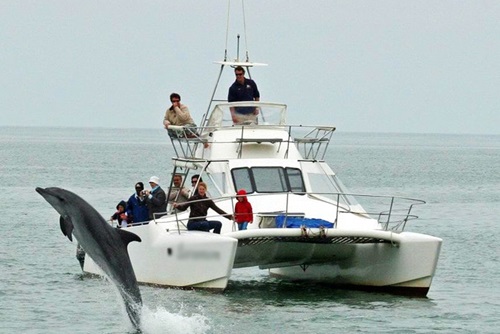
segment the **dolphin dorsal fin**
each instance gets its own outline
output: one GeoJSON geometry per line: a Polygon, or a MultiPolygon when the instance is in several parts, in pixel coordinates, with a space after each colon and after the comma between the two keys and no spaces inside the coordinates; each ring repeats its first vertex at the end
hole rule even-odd
{"type": "Polygon", "coordinates": [[[125,245],[126,248],[130,242],[135,241],[140,242],[142,241],[140,237],[135,234],[131,232],[126,231],[119,228],[118,228],[116,229],[124,245],[125,245]]]}
{"type": "Polygon", "coordinates": [[[67,236],[70,241],[74,241],[72,239],[73,223],[72,223],[70,218],[68,216],[66,219],[61,216],[60,217],[60,226],[62,233],[66,236],[67,236]]]}

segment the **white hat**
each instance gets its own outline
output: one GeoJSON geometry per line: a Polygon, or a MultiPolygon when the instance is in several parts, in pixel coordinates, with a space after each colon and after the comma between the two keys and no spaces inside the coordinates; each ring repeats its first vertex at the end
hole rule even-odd
{"type": "Polygon", "coordinates": [[[155,176],[152,176],[149,181],[151,184],[151,182],[156,184],[159,185],[159,181],[160,181],[159,177],[155,176]]]}

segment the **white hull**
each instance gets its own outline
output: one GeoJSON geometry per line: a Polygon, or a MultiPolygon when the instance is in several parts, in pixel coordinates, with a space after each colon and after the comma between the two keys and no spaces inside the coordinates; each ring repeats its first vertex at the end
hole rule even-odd
{"type": "Polygon", "coordinates": [[[367,289],[392,291],[400,293],[425,296],[430,287],[435,272],[441,245],[441,239],[419,234],[407,233],[400,234],[400,242],[396,243],[354,244],[349,245],[341,244],[329,246],[317,245],[318,248],[329,248],[328,252],[339,256],[333,256],[332,262],[299,266],[275,268],[269,270],[271,275],[292,280],[307,280],[335,285],[363,288],[367,289]]]}
{"type": "Polygon", "coordinates": [[[304,280],[342,286],[357,286],[361,288],[377,290],[392,290],[399,293],[418,295],[426,295],[435,272],[442,240],[435,237],[408,232],[396,233],[375,230],[370,231],[329,229],[320,236],[320,230],[308,230],[305,235],[298,229],[268,229],[244,232],[237,232],[230,234],[239,239],[240,244],[237,251],[234,267],[258,266],[262,269],[268,268],[271,275],[289,280],[304,280]]]}
{"type": "MultiPolygon", "coordinates": [[[[226,237],[210,233],[200,232],[175,231],[171,231],[165,224],[158,224],[151,222],[150,224],[136,226],[126,229],[138,235],[143,241],[129,244],[128,251],[138,282],[144,284],[185,288],[191,287],[221,290],[226,287],[232,270],[237,243],[236,239],[226,237]]],[[[102,272],[87,255],[83,269],[86,273],[102,275],[102,272]]]]}
{"type": "MultiPolygon", "coordinates": [[[[143,284],[184,288],[202,288],[220,290],[225,290],[233,268],[254,267],[269,269],[270,275],[288,280],[307,281],[376,290],[387,290],[405,294],[425,296],[431,284],[436,268],[442,240],[435,237],[409,232],[396,233],[378,230],[309,229],[305,231],[297,228],[262,228],[227,233],[223,235],[201,232],[179,230],[172,223],[160,224],[152,223],[127,229],[141,237],[142,242],[129,244],[129,253],[138,281],[143,284]]],[[[88,256],[85,260],[84,272],[102,275],[100,270],[88,256]]]]}

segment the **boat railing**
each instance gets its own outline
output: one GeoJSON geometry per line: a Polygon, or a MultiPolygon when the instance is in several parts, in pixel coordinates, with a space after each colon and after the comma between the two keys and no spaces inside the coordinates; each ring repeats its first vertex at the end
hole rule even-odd
{"type": "Polygon", "coordinates": [[[332,136],[336,128],[332,127],[320,126],[321,127],[316,127],[311,130],[302,137],[295,137],[294,141],[297,147],[303,158],[308,159],[312,159],[316,160],[319,159],[323,160],[332,136]],[[321,158],[319,156],[321,152],[321,158]]]}
{"type": "Polygon", "coordinates": [[[200,136],[202,128],[200,127],[194,127],[174,126],[170,125],[169,128],[171,132],[169,132],[169,136],[176,156],[183,158],[194,158],[198,146],[207,144],[207,138],[200,136]]]}
{"type": "Polygon", "coordinates": [[[279,125],[231,125],[222,127],[218,126],[192,127],[170,126],[171,131],[175,131],[175,136],[169,136],[176,156],[179,158],[189,159],[194,158],[203,158],[204,154],[204,149],[210,147],[213,151],[225,144],[235,144],[237,148],[235,153],[240,159],[244,150],[245,144],[258,143],[263,143],[276,144],[278,153],[282,147],[286,148],[282,151],[283,158],[287,158],[290,149],[290,145],[295,145],[303,159],[323,160],[325,155],[333,134],[335,127],[327,126],[279,125]],[[234,140],[226,141],[217,140],[216,142],[211,140],[215,131],[238,130],[237,135],[234,140]],[[278,130],[281,132],[271,137],[268,131],[266,137],[259,136],[255,131],[256,129],[271,130],[278,130]]]}
{"type": "Polygon", "coordinates": [[[339,214],[350,213],[372,217],[376,219],[385,231],[403,232],[408,221],[418,219],[418,216],[412,213],[415,206],[425,204],[425,201],[418,199],[395,196],[346,193],[337,193],[337,209],[336,216],[338,220],[339,214]],[[362,211],[358,210],[359,205],[351,206],[342,204],[340,199],[345,196],[351,196],[362,202],[362,211]]]}
{"type": "MultiPolygon", "coordinates": [[[[283,216],[284,220],[282,227],[286,229],[288,217],[299,218],[321,218],[333,224],[335,229],[345,214],[352,214],[361,218],[376,219],[382,230],[396,232],[403,232],[408,221],[419,218],[412,211],[416,205],[426,204],[424,200],[394,196],[375,195],[346,193],[324,193],[302,192],[298,193],[288,192],[284,201],[273,201],[272,207],[268,205],[263,208],[258,208],[257,201],[253,204],[254,216],[259,217],[259,228],[265,228],[276,227],[276,220],[277,216],[283,216]],[[307,207],[297,207],[291,199],[292,196],[306,196],[332,205],[332,212],[322,210],[321,217],[314,217],[305,213],[307,207]],[[342,200],[347,197],[354,197],[363,201],[363,206],[357,204],[351,205],[342,200]]],[[[181,214],[181,211],[171,208],[169,212],[159,213],[158,216],[168,215],[169,219],[155,219],[155,223],[176,222],[178,230],[187,230],[187,221],[190,219],[187,214],[181,214]]],[[[238,196],[223,196],[197,200],[192,202],[201,202],[209,200],[223,204],[226,209],[229,201],[232,209],[225,211],[234,218],[234,209],[238,196]]],[[[222,215],[215,214],[207,216],[190,218],[201,218],[209,220],[219,220],[222,215]]],[[[247,195],[250,202],[255,202],[251,199],[263,196],[270,196],[270,194],[256,193],[247,195]]],[[[237,231],[237,224],[233,222],[232,230],[237,231]]]]}
{"type": "MultiPolygon", "coordinates": [[[[158,224],[165,223],[169,223],[175,221],[178,231],[187,230],[187,224],[190,219],[217,220],[219,220],[221,216],[219,213],[205,216],[195,216],[191,217],[187,215],[182,213],[188,209],[186,208],[182,211],[178,208],[174,208],[169,202],[169,210],[164,212],[155,213],[153,221],[158,224]],[[169,219],[164,219],[165,216],[173,217],[175,220],[169,219]]],[[[196,200],[191,200],[190,203],[197,203],[201,202],[212,201],[216,202],[225,201],[229,199],[232,201],[235,196],[231,197],[224,196],[226,197],[211,198],[207,198],[196,200]]],[[[228,212],[225,218],[229,219],[230,218],[234,217],[234,212],[228,212]]],[[[180,205],[187,203],[185,202],[183,203],[177,203],[180,205]]]]}
{"type": "MultiPolygon", "coordinates": [[[[321,201],[335,205],[335,218],[333,222],[335,227],[339,221],[342,214],[351,214],[370,219],[376,219],[384,231],[403,232],[408,221],[418,219],[418,216],[412,213],[413,208],[417,205],[425,204],[426,202],[422,200],[395,196],[348,193],[332,193],[303,192],[295,194],[303,194],[321,201]],[[363,205],[358,204],[352,205],[345,201],[344,199],[349,197],[359,199],[363,202],[363,205]]],[[[293,212],[290,212],[288,196],[295,193],[287,193],[286,207],[279,212],[285,216],[285,223],[288,216],[297,217],[296,207],[293,212]]]]}

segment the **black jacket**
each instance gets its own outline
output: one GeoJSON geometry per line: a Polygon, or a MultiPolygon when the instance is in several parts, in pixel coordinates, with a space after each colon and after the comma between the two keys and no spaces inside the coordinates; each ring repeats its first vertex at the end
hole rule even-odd
{"type": "MultiPolygon", "coordinates": [[[[152,196],[150,199],[149,196],[146,198],[147,204],[149,211],[149,219],[153,219],[155,217],[153,213],[165,213],[167,208],[166,195],[163,189],[159,186],[150,193],[152,196]]],[[[158,218],[162,215],[156,215],[156,218],[158,218]]]]}
{"type": "Polygon", "coordinates": [[[206,220],[207,213],[209,208],[222,215],[230,219],[232,216],[221,209],[210,199],[206,195],[202,198],[198,193],[189,198],[188,202],[183,203],[178,205],[177,208],[181,211],[185,211],[189,206],[191,209],[189,222],[202,221],[206,220]],[[199,200],[205,200],[203,201],[197,201],[199,200]]]}

